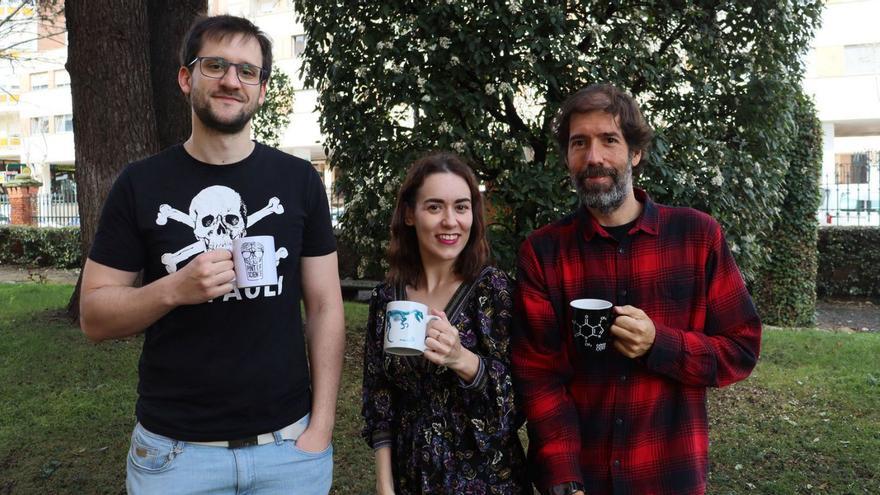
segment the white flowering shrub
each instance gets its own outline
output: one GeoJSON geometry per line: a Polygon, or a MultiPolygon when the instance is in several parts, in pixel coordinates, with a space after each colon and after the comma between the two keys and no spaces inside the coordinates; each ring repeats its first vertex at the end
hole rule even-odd
{"type": "Polygon", "coordinates": [[[727,0],[711,9],[694,0],[678,2],[549,2],[524,0],[485,3],[454,0],[419,2],[350,2],[294,0],[307,34],[304,75],[321,92],[318,105],[331,164],[341,170],[338,186],[348,202],[343,220],[342,242],[352,245],[360,257],[361,276],[381,276],[392,200],[407,165],[424,152],[451,148],[469,160],[486,189],[492,246],[501,267],[511,269],[517,246],[530,231],[573,210],[576,200],[553,140],[552,120],[563,99],[585,85],[600,82],[614,83],[636,97],[657,134],[640,182],[658,202],[696,207],[719,218],[747,278],[752,278],[767,255],[762,243],[780,215],[793,126],[794,100],[799,91],[803,55],[819,19],[822,3],[817,0],[727,0]]]}

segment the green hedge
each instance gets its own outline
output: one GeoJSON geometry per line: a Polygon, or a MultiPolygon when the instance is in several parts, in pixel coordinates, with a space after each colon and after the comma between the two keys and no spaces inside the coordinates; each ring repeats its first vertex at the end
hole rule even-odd
{"type": "Polygon", "coordinates": [[[81,265],[80,246],[80,231],[78,227],[44,228],[21,226],[2,226],[0,230],[0,263],[34,266],[52,266],[58,268],[77,268],[81,265]]]}
{"type": "Polygon", "coordinates": [[[821,227],[819,231],[819,271],[817,279],[817,291],[821,296],[840,297],[880,297],[880,227],[821,227]]]}
{"type": "Polygon", "coordinates": [[[816,213],[820,203],[819,186],[819,177],[821,166],[822,140],[821,125],[817,117],[813,103],[802,94],[793,106],[792,119],[794,137],[785,153],[789,165],[783,184],[785,195],[778,219],[771,230],[761,237],[766,248],[767,258],[760,268],[753,290],[754,299],[764,323],[782,326],[811,326],[815,319],[817,256],[817,224],[816,213]]]}

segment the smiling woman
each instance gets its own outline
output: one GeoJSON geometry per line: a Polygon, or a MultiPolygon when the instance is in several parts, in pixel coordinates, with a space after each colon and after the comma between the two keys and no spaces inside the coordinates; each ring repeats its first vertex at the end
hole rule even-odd
{"type": "Polygon", "coordinates": [[[518,423],[509,371],[509,329],[512,309],[511,282],[502,271],[487,265],[489,256],[482,199],[473,171],[457,156],[450,153],[433,153],[412,164],[398,194],[395,211],[392,217],[388,280],[372,292],[365,344],[363,402],[364,438],[374,450],[376,469],[376,490],[378,494],[441,493],[528,493],[523,453],[517,434],[518,423]],[[426,327],[423,355],[407,356],[383,354],[383,341],[393,315],[389,303],[404,300],[425,304],[433,317],[426,327]]]}

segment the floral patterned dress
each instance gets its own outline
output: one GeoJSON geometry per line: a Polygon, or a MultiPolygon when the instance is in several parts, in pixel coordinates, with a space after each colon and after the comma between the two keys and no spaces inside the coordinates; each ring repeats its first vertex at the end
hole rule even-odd
{"type": "Polygon", "coordinates": [[[487,266],[474,283],[461,285],[445,309],[449,321],[458,329],[462,345],[478,355],[481,361],[480,370],[472,384],[464,384],[454,371],[429,362],[421,356],[394,356],[383,353],[385,307],[388,301],[406,299],[405,288],[381,284],[372,293],[365,345],[363,395],[364,438],[371,447],[387,446],[391,449],[396,495],[419,494],[511,494],[532,493],[526,478],[524,455],[517,434],[520,423],[514,404],[514,391],[509,370],[509,330],[512,310],[511,283],[503,271],[487,266]]]}

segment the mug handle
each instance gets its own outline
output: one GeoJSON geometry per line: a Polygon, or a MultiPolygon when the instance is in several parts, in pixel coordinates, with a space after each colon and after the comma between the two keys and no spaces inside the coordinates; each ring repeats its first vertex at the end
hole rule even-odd
{"type": "Polygon", "coordinates": [[[428,315],[425,321],[425,341],[428,337],[427,336],[427,332],[428,324],[433,320],[439,320],[443,319],[438,316],[434,315],[428,315]]]}

